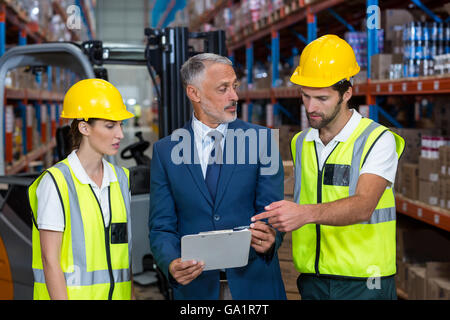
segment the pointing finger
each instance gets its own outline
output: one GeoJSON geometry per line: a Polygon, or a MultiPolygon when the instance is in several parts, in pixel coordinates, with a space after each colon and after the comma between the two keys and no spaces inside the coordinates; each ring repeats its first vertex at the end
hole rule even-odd
{"type": "Polygon", "coordinates": [[[266,206],[265,205],[265,210],[272,210],[278,208],[283,205],[283,200],[275,202],[274,202],[266,206]]]}
{"type": "Polygon", "coordinates": [[[256,215],[251,218],[251,221],[254,222],[258,220],[260,220],[272,217],[274,214],[274,212],[263,212],[261,213],[256,215]]]}

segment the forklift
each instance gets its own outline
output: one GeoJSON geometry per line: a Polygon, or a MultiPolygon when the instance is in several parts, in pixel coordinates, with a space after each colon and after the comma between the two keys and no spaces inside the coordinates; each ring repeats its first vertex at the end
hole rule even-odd
{"type": "MultiPolygon", "coordinates": [[[[49,66],[68,69],[77,74],[81,79],[94,78],[108,79],[107,65],[145,66],[152,81],[148,88],[155,91],[158,105],[158,128],[159,138],[167,136],[174,130],[183,126],[191,117],[192,109],[182,86],[179,71],[182,65],[189,57],[202,52],[207,52],[226,55],[225,34],[223,30],[207,32],[190,32],[184,27],[171,27],[160,29],[145,28],[146,45],[138,46],[105,44],[98,40],[87,41],[82,43],[66,42],[57,42],[19,46],[8,49],[0,59],[0,184],[3,188],[0,191],[0,299],[10,299],[29,300],[33,298],[32,247],[32,219],[27,194],[27,188],[42,172],[6,175],[5,150],[5,81],[8,70],[21,67],[42,68],[49,66]],[[203,50],[195,51],[189,41],[203,42],[203,50]]],[[[133,237],[132,250],[132,267],[134,279],[147,270],[155,272],[159,289],[166,299],[172,299],[172,291],[166,278],[153,261],[148,236],[148,221],[150,198],[150,168],[151,158],[145,154],[151,143],[144,139],[141,132],[136,132],[137,141],[129,145],[120,153],[121,159],[134,159],[135,165],[129,167],[131,191],[131,220],[133,237]]],[[[71,151],[68,126],[64,126],[57,129],[56,135],[55,162],[64,159],[71,151]]],[[[117,156],[106,159],[110,162],[116,164],[118,160],[117,156]]]]}

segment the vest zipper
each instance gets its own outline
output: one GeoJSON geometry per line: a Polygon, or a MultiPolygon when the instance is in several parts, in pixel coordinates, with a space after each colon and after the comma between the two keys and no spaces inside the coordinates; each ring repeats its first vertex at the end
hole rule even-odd
{"type": "MultiPolygon", "coordinates": [[[[320,230],[320,224],[316,224],[316,251],[315,268],[315,272],[318,277],[320,275],[319,268],[320,247],[320,235],[321,237],[320,230]]],[[[322,172],[320,169],[318,173],[317,194],[317,203],[321,203],[322,201],[322,196],[321,191],[322,187],[321,184],[322,176],[322,172]]]]}
{"type": "MultiPolygon", "coordinates": [[[[316,143],[314,142],[315,151],[318,171],[317,192],[317,204],[322,203],[322,182],[323,168],[324,168],[327,161],[331,154],[332,154],[339,144],[339,141],[327,157],[322,168],[322,170],[319,170],[320,166],[317,150],[316,143]]],[[[316,256],[314,268],[315,268],[315,274],[320,277],[319,266],[320,251],[321,233],[320,224],[316,224],[316,256]]]]}
{"type": "Polygon", "coordinates": [[[110,279],[110,289],[108,295],[108,300],[112,300],[112,297],[115,285],[112,269],[111,257],[110,248],[110,229],[112,218],[111,206],[110,199],[110,188],[108,185],[108,197],[110,213],[110,222],[106,228],[105,224],[104,217],[102,209],[98,199],[93,190],[91,185],[89,183],[89,185],[94,196],[98,203],[104,228],[105,236],[105,242],[107,261],[108,268],[110,279]]]}
{"type": "MultiPolygon", "coordinates": [[[[317,191],[317,202],[318,204],[322,202],[322,170],[319,169],[320,167],[316,144],[314,143],[316,157],[318,169],[317,191]]],[[[320,224],[316,224],[316,256],[314,268],[315,268],[315,272],[317,276],[320,276],[319,268],[320,246],[320,224]]]]}

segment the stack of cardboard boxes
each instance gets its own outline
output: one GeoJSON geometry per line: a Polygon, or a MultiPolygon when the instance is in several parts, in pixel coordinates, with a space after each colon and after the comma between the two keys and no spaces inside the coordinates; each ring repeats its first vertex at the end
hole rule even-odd
{"type": "Polygon", "coordinates": [[[450,146],[443,146],[439,148],[439,206],[444,209],[450,210],[450,146]]]}
{"type": "Polygon", "coordinates": [[[428,129],[397,129],[392,129],[405,139],[405,150],[399,162],[395,185],[395,191],[412,200],[418,200],[428,205],[439,207],[450,211],[450,146],[443,146],[436,150],[435,155],[431,157],[421,153],[423,137],[436,135],[439,131],[428,129]]]}
{"type": "Polygon", "coordinates": [[[389,128],[394,132],[401,136],[405,142],[405,146],[404,151],[400,159],[398,166],[395,184],[395,191],[404,195],[411,199],[418,199],[418,163],[421,152],[421,143],[423,135],[430,135],[434,132],[429,129],[415,129],[393,128],[389,128]]]}
{"type": "MultiPolygon", "coordinates": [[[[450,172],[448,168],[450,168],[450,146],[441,146],[439,149],[439,158],[435,159],[426,158],[421,156],[419,160],[419,195],[418,200],[432,206],[438,206],[444,209],[450,210],[450,172]]],[[[407,188],[404,185],[403,188],[407,188]]]]}
{"type": "Polygon", "coordinates": [[[384,53],[382,54],[376,54],[371,57],[371,79],[376,80],[389,80],[391,77],[391,65],[402,65],[403,61],[403,56],[400,54],[394,54],[384,53]]]}
{"type": "Polygon", "coordinates": [[[450,263],[447,251],[441,248],[447,248],[450,243],[449,239],[441,233],[437,233],[433,230],[408,222],[402,221],[399,222],[397,230],[397,265],[396,284],[401,293],[399,297],[404,298],[405,294],[409,300],[450,300],[450,263]]]}
{"type": "Polygon", "coordinates": [[[440,184],[439,177],[439,173],[440,169],[439,164],[439,159],[426,158],[421,156],[419,159],[419,195],[418,200],[424,203],[434,206],[438,206],[440,202],[439,200],[440,194],[439,196],[440,191],[439,188],[440,184]]]}
{"type": "Polygon", "coordinates": [[[287,160],[289,161],[283,161],[284,177],[284,191],[285,199],[293,197],[294,183],[295,182],[294,173],[293,161],[291,160],[287,160]]]}
{"type": "Polygon", "coordinates": [[[450,273],[450,263],[440,262],[428,262],[423,266],[416,266],[412,265],[408,267],[408,300],[450,300],[450,280],[448,276],[450,273]]]}

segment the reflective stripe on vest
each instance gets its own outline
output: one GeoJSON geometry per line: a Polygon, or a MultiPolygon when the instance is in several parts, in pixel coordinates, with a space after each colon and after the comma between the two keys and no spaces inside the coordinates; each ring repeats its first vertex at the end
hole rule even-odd
{"type": "MultiPolygon", "coordinates": [[[[369,268],[375,265],[380,272],[379,277],[395,274],[395,222],[396,218],[395,201],[392,189],[387,188],[380,199],[378,204],[369,220],[354,225],[337,227],[317,225],[306,225],[293,232],[293,248],[294,264],[299,272],[304,273],[329,274],[329,275],[362,278],[373,276],[369,268]],[[368,243],[372,247],[368,251],[368,243]]],[[[346,142],[339,142],[318,173],[323,176],[316,177],[316,182],[309,184],[319,166],[318,159],[313,159],[315,148],[315,142],[308,141],[305,145],[305,138],[309,129],[295,135],[291,143],[295,174],[294,201],[301,204],[309,204],[333,201],[354,195],[356,190],[360,170],[366,158],[372,147],[378,139],[387,129],[368,119],[363,118],[357,128],[346,142]],[[306,189],[302,191],[302,177],[304,185],[306,189]]],[[[404,143],[402,138],[393,133],[397,144],[397,153],[399,157],[403,151],[404,143]]]]}
{"type": "MultiPolygon", "coordinates": [[[[67,161],[63,160],[47,170],[54,180],[61,198],[63,208],[65,212],[66,226],[70,223],[68,231],[67,227],[63,235],[63,242],[65,242],[66,254],[71,254],[73,257],[62,257],[66,263],[62,267],[68,291],[69,298],[73,297],[77,299],[109,299],[113,298],[118,299],[130,299],[129,293],[131,286],[130,278],[131,246],[127,243],[131,243],[130,203],[129,194],[129,186],[127,173],[122,168],[111,165],[116,174],[119,190],[115,186],[111,194],[111,188],[114,182],[109,185],[110,217],[110,224],[106,229],[103,222],[104,233],[109,232],[105,238],[105,243],[107,262],[102,270],[92,270],[88,265],[86,256],[88,249],[85,242],[86,238],[80,204],[80,200],[87,201],[78,197],[77,188],[67,161]],[[128,260],[125,264],[127,268],[112,268],[111,253],[118,247],[110,248],[114,246],[127,246],[128,250],[124,252],[125,247],[121,247],[121,251],[126,254],[123,258],[128,260]],[[119,225],[121,239],[119,244],[112,244],[110,233],[111,225],[119,225]],[[121,205],[117,205],[118,199],[123,199],[123,207],[125,211],[125,215],[119,211],[121,205]],[[53,176],[61,172],[64,182],[59,178],[53,176]],[[106,285],[110,288],[103,287],[101,294],[98,285],[106,285]],[[117,204],[114,208],[112,205],[112,201],[117,204]],[[71,250],[69,248],[67,242],[70,242],[71,250]],[[126,231],[123,227],[126,222],[126,231]],[[115,287],[120,287],[116,292],[115,287]],[[70,262],[70,258],[75,261],[70,262]],[[66,233],[70,232],[70,236],[66,233]]],[[[33,260],[33,271],[35,282],[35,299],[44,299],[48,294],[45,284],[44,270],[34,265],[41,265],[33,260]]],[[[33,251],[40,251],[40,244],[37,237],[33,237],[33,251]]],[[[30,201],[34,214],[37,210],[32,199],[36,196],[29,192],[30,201]]],[[[41,176],[32,184],[34,192],[40,181],[41,176]]],[[[33,225],[33,231],[38,234],[37,226],[33,225]]],[[[85,188],[90,187],[77,182],[80,187],[85,188]]],[[[97,203],[101,216],[101,206],[97,203]]],[[[99,232],[93,229],[88,232],[99,232]]],[[[40,259],[34,255],[32,259],[40,259]]]]}

